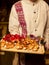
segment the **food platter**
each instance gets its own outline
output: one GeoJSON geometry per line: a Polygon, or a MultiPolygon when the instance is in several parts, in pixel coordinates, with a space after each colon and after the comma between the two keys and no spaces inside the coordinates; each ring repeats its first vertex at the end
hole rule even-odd
{"type": "Polygon", "coordinates": [[[5,51],[14,52],[26,53],[37,54],[44,54],[45,53],[44,46],[41,46],[38,51],[26,50],[18,50],[14,48],[10,49],[7,49],[3,47],[2,46],[1,51],[5,51]]]}
{"type": "Polygon", "coordinates": [[[1,41],[0,41],[0,49],[1,51],[9,51],[9,52],[19,52],[19,53],[44,54],[45,53],[44,45],[43,44],[41,44],[41,42],[40,42],[41,40],[43,40],[42,38],[39,39],[39,38],[36,39],[36,38],[26,37],[26,38],[17,39],[19,38],[18,35],[16,35],[17,36],[17,38],[13,37],[10,38],[9,35],[4,37],[3,39],[1,39],[1,41]],[[11,39],[13,39],[11,40],[11,39]],[[14,39],[14,40],[13,40],[14,39]],[[39,40],[40,40],[40,41],[39,40]],[[40,42],[40,43],[39,42],[40,42]]]}
{"type": "Polygon", "coordinates": [[[3,47],[2,46],[0,50],[2,51],[6,51],[13,52],[25,53],[37,54],[44,54],[45,52],[44,46],[42,44],[37,51],[31,50],[20,50],[19,48],[19,50],[15,48],[16,47],[9,49],[7,49],[3,47]]]}

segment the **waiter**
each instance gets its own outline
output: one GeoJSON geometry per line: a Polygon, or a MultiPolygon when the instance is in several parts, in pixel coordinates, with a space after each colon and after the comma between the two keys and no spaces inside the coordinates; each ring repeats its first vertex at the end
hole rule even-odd
{"type": "MultiPolygon", "coordinates": [[[[13,5],[11,9],[11,11],[9,21],[9,30],[10,34],[16,35],[15,34],[23,35],[25,37],[28,35],[33,34],[31,35],[40,36],[44,36],[45,37],[46,45],[45,45],[48,50],[49,48],[49,14],[48,5],[45,1],[41,0],[23,0],[19,1],[14,4],[13,5]]],[[[19,60],[21,61],[21,63],[20,61],[21,65],[45,65],[44,62],[43,58],[44,60],[44,56],[42,55],[30,54],[26,54],[25,56],[26,58],[25,59],[25,63],[23,63],[24,61],[19,60]]],[[[16,52],[15,57],[13,61],[13,65],[18,65],[18,55],[16,52]]]]}

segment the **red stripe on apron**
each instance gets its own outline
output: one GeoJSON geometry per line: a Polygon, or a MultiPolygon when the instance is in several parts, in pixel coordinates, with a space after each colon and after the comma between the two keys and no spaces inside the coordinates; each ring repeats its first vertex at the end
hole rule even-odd
{"type": "Polygon", "coordinates": [[[26,37],[27,35],[27,28],[25,19],[23,10],[21,2],[20,1],[16,3],[15,4],[16,11],[18,15],[18,19],[20,24],[22,28],[22,36],[26,37]]]}

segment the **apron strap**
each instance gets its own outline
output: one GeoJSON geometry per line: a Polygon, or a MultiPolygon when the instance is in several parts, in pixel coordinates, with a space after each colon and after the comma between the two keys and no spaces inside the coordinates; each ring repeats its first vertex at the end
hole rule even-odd
{"type": "Polygon", "coordinates": [[[27,28],[25,19],[23,10],[21,2],[20,1],[16,3],[15,4],[16,11],[18,15],[18,19],[20,24],[22,28],[22,36],[26,37],[27,35],[27,28]]]}

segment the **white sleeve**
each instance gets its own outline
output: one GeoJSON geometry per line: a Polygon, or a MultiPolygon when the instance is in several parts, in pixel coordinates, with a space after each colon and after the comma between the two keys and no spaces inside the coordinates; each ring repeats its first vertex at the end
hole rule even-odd
{"type": "Polygon", "coordinates": [[[15,9],[15,5],[13,5],[11,9],[11,11],[9,19],[9,30],[10,34],[19,34],[19,24],[18,17],[17,13],[15,9]]]}
{"type": "Polygon", "coordinates": [[[49,44],[49,9],[48,7],[47,14],[47,23],[45,32],[45,36],[46,44],[49,44]]]}

